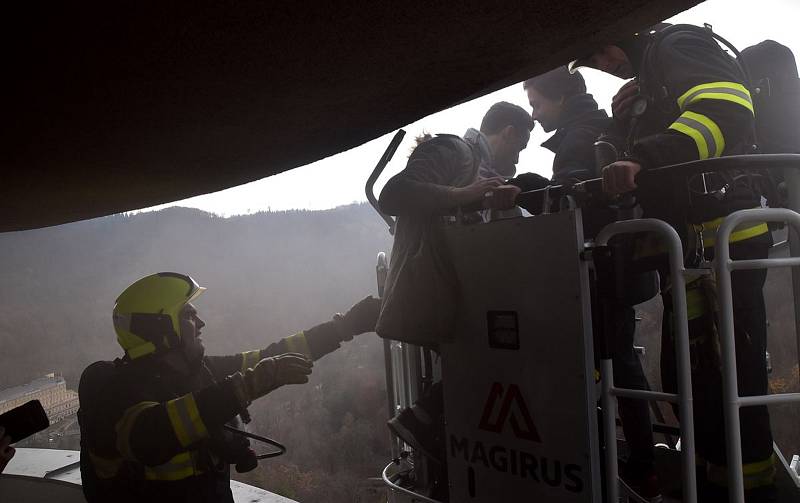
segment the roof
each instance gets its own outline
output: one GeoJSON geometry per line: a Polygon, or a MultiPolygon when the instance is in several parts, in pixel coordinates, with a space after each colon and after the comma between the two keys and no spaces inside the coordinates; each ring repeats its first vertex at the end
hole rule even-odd
{"type": "Polygon", "coordinates": [[[0,187],[0,231],[36,228],[140,208],[227,188],[297,167],[361,144],[425,116],[556,67],[596,46],[685,10],[701,0],[526,0],[499,4],[431,2],[265,2],[246,0],[239,2],[190,2],[52,4],[43,10],[38,4],[19,2],[4,16],[4,86],[2,180],[0,187]]]}

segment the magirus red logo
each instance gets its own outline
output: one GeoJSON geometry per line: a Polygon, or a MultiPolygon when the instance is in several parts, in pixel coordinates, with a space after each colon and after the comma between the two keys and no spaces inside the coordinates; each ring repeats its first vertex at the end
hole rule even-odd
{"type": "Polygon", "coordinates": [[[518,386],[510,383],[506,388],[500,383],[494,382],[491,387],[478,428],[486,431],[501,433],[508,422],[515,436],[522,439],[537,442],[542,442],[529,410],[518,386]]]}

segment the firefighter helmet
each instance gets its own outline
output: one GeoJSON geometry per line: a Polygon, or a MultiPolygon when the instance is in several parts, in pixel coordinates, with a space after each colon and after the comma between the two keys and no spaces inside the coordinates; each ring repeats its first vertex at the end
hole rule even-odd
{"type": "Polygon", "coordinates": [[[143,277],[124,290],[117,299],[113,311],[113,322],[119,344],[125,351],[129,358],[134,359],[150,354],[179,346],[181,336],[179,315],[183,307],[204,292],[205,288],[201,287],[189,276],[172,272],[163,272],[143,277]]]}

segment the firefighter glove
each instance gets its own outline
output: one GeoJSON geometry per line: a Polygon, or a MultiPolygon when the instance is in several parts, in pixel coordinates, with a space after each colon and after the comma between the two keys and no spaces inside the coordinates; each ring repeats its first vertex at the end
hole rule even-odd
{"type": "Polygon", "coordinates": [[[302,354],[294,353],[286,353],[280,355],[263,359],[253,369],[247,369],[244,374],[244,382],[248,400],[253,401],[286,384],[300,384],[308,382],[308,376],[312,373],[313,362],[302,354]]]}
{"type": "Polygon", "coordinates": [[[342,315],[337,314],[334,318],[337,322],[338,327],[342,340],[350,340],[356,335],[367,332],[373,332],[375,328],[380,311],[382,301],[369,295],[351,307],[346,314],[342,315]]]}

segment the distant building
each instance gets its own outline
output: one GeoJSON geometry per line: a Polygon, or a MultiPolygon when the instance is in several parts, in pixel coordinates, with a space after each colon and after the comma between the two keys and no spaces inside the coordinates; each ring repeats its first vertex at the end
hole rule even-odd
{"type": "Polygon", "coordinates": [[[39,400],[45,410],[52,425],[76,413],[79,407],[78,393],[66,388],[66,382],[60,374],[52,373],[26,384],[6,389],[0,391],[0,414],[5,412],[32,400],[39,400]]]}

